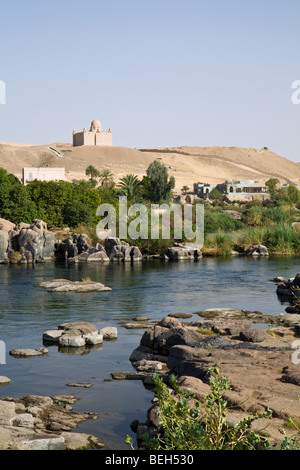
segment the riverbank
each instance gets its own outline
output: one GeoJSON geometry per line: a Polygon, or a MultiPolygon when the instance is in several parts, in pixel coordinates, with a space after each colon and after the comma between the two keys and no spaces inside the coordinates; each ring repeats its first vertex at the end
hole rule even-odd
{"type": "MultiPolygon", "coordinates": [[[[136,378],[142,379],[148,386],[151,382],[150,372],[157,373],[168,385],[170,375],[174,374],[181,389],[189,391],[202,405],[211,391],[209,384],[212,368],[217,364],[220,374],[229,380],[232,387],[223,394],[227,404],[227,421],[236,425],[244,418],[271,411],[272,420],[263,417],[253,424],[253,431],[259,432],[263,429],[262,436],[270,441],[273,447],[279,447],[283,439],[283,434],[288,437],[296,436],[300,413],[299,396],[300,377],[295,344],[300,338],[300,315],[281,316],[276,318],[254,312],[247,312],[235,309],[211,309],[197,313],[204,319],[187,323],[171,316],[166,317],[145,332],[138,347],[131,354],[130,359],[137,370],[136,378]],[[260,329],[253,327],[253,321],[265,323],[266,328],[260,329]]],[[[142,437],[146,432],[151,439],[160,434],[163,438],[164,430],[161,426],[159,404],[155,400],[145,416],[145,422],[133,421],[132,426],[136,433],[139,446],[148,448],[142,437]]],[[[132,379],[134,374],[124,374],[123,378],[132,379]]]]}

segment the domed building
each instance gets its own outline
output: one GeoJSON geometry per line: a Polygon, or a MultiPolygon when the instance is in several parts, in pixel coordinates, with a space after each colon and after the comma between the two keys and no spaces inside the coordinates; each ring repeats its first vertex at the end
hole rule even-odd
{"type": "Polygon", "coordinates": [[[112,132],[110,128],[108,131],[103,131],[100,120],[94,119],[91,123],[89,131],[85,128],[80,132],[73,131],[73,146],[85,146],[89,145],[98,146],[112,146],[112,132]]]}

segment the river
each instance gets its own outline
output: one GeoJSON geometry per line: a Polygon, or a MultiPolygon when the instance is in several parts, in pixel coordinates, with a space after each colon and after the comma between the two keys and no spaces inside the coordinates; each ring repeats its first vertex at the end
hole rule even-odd
{"type": "MultiPolygon", "coordinates": [[[[266,314],[277,315],[284,312],[287,305],[279,302],[276,293],[276,286],[268,280],[273,276],[294,277],[300,270],[300,258],[262,258],[254,259],[247,257],[225,258],[211,258],[205,257],[196,262],[186,261],[175,262],[145,261],[132,265],[124,263],[98,264],[38,264],[28,267],[13,265],[0,265],[0,339],[6,343],[5,364],[0,364],[0,375],[6,375],[11,379],[11,383],[0,388],[0,397],[21,397],[29,394],[46,395],[73,394],[79,399],[74,406],[75,411],[98,413],[99,418],[80,424],[75,430],[94,434],[112,450],[129,449],[124,440],[128,434],[134,437],[129,424],[135,419],[144,420],[154,394],[145,388],[141,381],[111,381],[111,372],[125,372],[133,370],[129,357],[132,351],[138,346],[144,330],[126,330],[119,322],[138,316],[145,316],[152,320],[159,320],[168,314],[181,312],[192,314],[197,311],[215,307],[228,307],[260,311],[266,314]],[[35,348],[43,346],[42,337],[44,331],[57,328],[60,323],[86,321],[96,324],[99,329],[105,326],[118,326],[118,341],[104,342],[101,348],[82,355],[59,352],[57,346],[47,346],[49,355],[27,359],[14,358],[8,354],[10,350],[16,348],[35,348]],[[87,277],[112,288],[111,292],[81,294],[77,293],[51,293],[39,287],[41,281],[60,277],[78,281],[87,277]],[[75,388],[65,385],[71,382],[88,382],[94,385],[90,388],[75,388]]],[[[192,320],[200,319],[198,315],[193,315],[192,320]]]]}

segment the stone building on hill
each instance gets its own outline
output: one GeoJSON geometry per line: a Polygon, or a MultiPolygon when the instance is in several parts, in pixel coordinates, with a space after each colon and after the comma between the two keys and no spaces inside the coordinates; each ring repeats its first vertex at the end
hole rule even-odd
{"type": "Polygon", "coordinates": [[[89,131],[85,128],[80,132],[73,131],[73,147],[80,146],[112,146],[112,132],[110,127],[108,131],[104,131],[99,120],[95,119],[91,123],[89,131]]]}

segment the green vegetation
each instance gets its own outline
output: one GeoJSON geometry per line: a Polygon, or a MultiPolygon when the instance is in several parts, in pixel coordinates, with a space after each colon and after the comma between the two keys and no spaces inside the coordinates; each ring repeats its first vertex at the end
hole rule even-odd
{"type": "MultiPolygon", "coordinates": [[[[153,377],[155,385],[155,395],[157,399],[159,423],[160,427],[159,432],[155,437],[150,437],[147,433],[142,436],[141,450],[264,450],[269,450],[274,446],[265,436],[264,429],[253,431],[252,426],[255,421],[264,418],[272,419],[272,414],[270,410],[253,414],[242,419],[236,424],[229,421],[227,416],[230,411],[228,404],[224,396],[227,390],[232,389],[227,377],[220,377],[218,366],[216,365],[208,370],[209,377],[208,381],[211,391],[201,403],[191,392],[180,388],[174,375],[170,377],[170,389],[156,373],[153,377]]],[[[300,433],[292,437],[284,437],[279,449],[300,449],[300,433]]],[[[126,441],[133,449],[133,440],[128,435],[126,441]]],[[[294,429],[299,430],[295,425],[294,429]]]]}
{"type": "Polygon", "coordinates": [[[175,181],[174,177],[168,178],[168,172],[166,167],[161,163],[157,159],[154,162],[150,164],[147,170],[147,177],[149,182],[148,189],[148,196],[152,203],[159,203],[164,200],[170,200],[172,191],[175,186],[175,181]]]}
{"type": "Polygon", "coordinates": [[[254,200],[250,202],[231,204],[227,203],[216,194],[216,198],[210,204],[203,200],[195,203],[205,203],[205,242],[203,252],[212,255],[229,255],[232,249],[241,252],[247,252],[251,246],[258,244],[266,245],[270,255],[300,255],[300,190],[293,185],[287,185],[279,188],[279,181],[275,178],[271,178],[266,184],[271,199],[267,201],[254,200]],[[230,210],[240,214],[239,220],[234,218],[223,210],[230,210]]]}
{"type": "MultiPolygon", "coordinates": [[[[171,203],[175,181],[173,177],[169,177],[167,169],[162,163],[156,160],[148,168],[145,176],[141,180],[134,174],[125,175],[117,184],[111,171],[107,169],[100,171],[92,165],[88,165],[85,172],[89,179],[71,182],[59,181],[35,181],[25,186],[13,175],[0,167],[0,216],[15,223],[23,222],[32,223],[34,219],[42,219],[51,227],[69,227],[74,230],[79,226],[85,226],[87,231],[94,232],[92,239],[96,239],[95,228],[100,219],[96,214],[97,207],[104,203],[115,206],[118,221],[118,210],[119,196],[127,196],[128,205],[141,202],[148,208],[150,221],[150,210],[151,204],[171,203]]],[[[271,197],[269,201],[254,200],[247,203],[227,203],[219,191],[212,191],[209,201],[196,200],[193,204],[204,204],[204,226],[205,242],[202,252],[208,255],[229,256],[233,250],[244,253],[252,246],[258,244],[266,245],[270,255],[300,255],[300,191],[293,185],[287,185],[280,188],[277,179],[271,178],[266,184],[271,197]],[[231,215],[233,210],[237,216],[231,215]]],[[[153,239],[149,228],[148,240],[140,239],[133,242],[146,254],[157,253],[163,254],[166,248],[174,243],[174,221],[171,217],[170,235],[168,239],[153,239]]],[[[183,186],[183,192],[187,191],[189,187],[183,186]]],[[[176,241],[185,242],[183,234],[181,239],[176,241]]],[[[129,244],[134,241],[128,239],[129,244]]]]}

